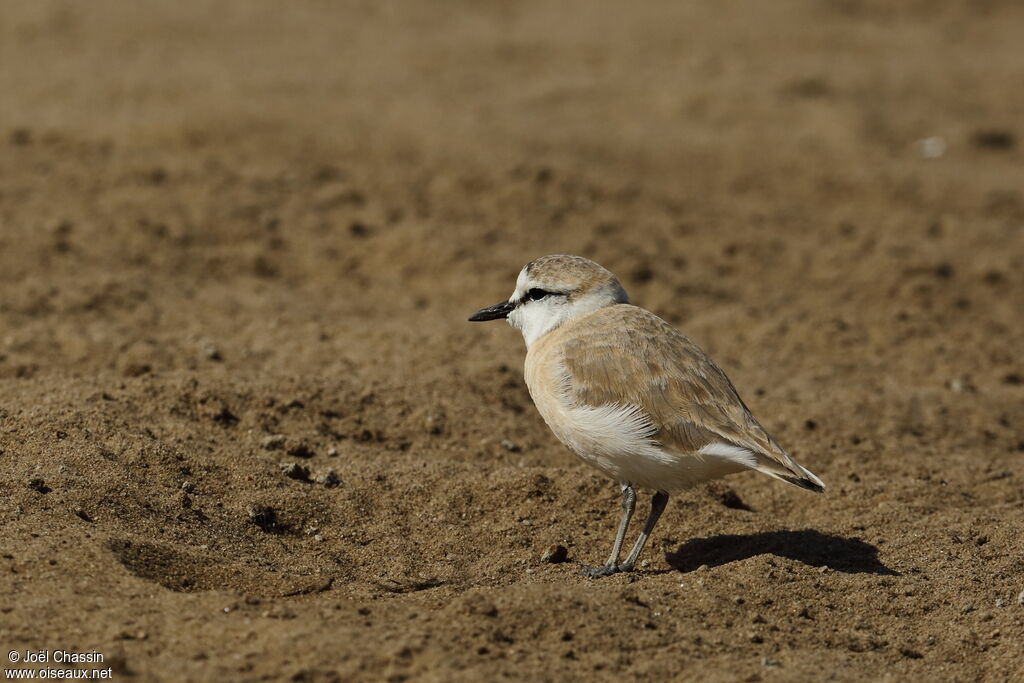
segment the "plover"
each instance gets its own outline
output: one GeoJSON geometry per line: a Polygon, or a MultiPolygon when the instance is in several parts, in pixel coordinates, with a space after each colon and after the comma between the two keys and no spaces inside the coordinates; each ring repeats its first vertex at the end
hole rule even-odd
{"type": "Polygon", "coordinates": [[[671,494],[726,475],[750,469],[818,493],[825,487],[818,477],[794,461],[750,413],[725,373],[693,342],[658,316],[631,304],[616,276],[590,259],[569,255],[548,255],[523,266],[510,299],[475,313],[469,321],[505,319],[522,333],[528,348],[524,374],[531,397],[544,420],[560,441],[588,463],[621,484],[623,513],[610,556],[604,566],[584,568],[594,578],[632,570],[671,494]],[[654,490],[650,512],[636,541],[624,562],[619,562],[622,546],[636,503],[635,487],[654,490]]]}

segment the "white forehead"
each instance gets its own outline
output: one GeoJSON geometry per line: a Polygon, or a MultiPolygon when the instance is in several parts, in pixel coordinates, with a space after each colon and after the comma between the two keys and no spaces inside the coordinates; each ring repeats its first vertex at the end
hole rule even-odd
{"type": "Polygon", "coordinates": [[[517,278],[516,287],[513,293],[510,297],[510,300],[517,300],[529,289],[530,281],[527,272],[527,268],[525,265],[521,270],[517,278]]]}

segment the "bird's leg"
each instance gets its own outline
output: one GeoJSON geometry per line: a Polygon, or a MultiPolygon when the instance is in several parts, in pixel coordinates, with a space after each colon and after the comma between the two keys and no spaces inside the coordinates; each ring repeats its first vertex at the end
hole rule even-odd
{"type": "Polygon", "coordinates": [[[600,567],[591,567],[583,565],[584,573],[592,577],[606,576],[618,571],[618,561],[626,532],[634,512],[636,499],[635,491],[629,482],[621,482],[623,497],[622,504],[623,512],[618,530],[611,554],[605,564],[600,567]]]}
{"type": "Polygon", "coordinates": [[[652,496],[650,512],[645,522],[642,530],[625,562],[617,567],[617,571],[627,572],[632,570],[648,539],[667,504],[668,498],[668,494],[661,492],[657,492],[652,496]]]}

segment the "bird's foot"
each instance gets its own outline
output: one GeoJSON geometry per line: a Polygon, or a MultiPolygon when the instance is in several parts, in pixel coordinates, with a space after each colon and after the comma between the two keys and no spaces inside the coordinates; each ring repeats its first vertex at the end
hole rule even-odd
{"type": "Polygon", "coordinates": [[[598,567],[592,567],[581,563],[582,570],[582,574],[591,578],[599,578],[608,576],[619,573],[632,571],[633,565],[609,563],[598,567]]]}

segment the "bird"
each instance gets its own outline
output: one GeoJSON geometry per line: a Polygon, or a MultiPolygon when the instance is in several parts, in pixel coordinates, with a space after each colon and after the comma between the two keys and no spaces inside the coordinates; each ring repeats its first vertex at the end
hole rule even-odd
{"type": "Polygon", "coordinates": [[[528,391],[539,413],[556,437],[580,458],[618,483],[622,494],[622,514],[610,556],[603,565],[582,567],[585,574],[595,578],[633,570],[671,495],[733,473],[753,470],[813,492],[823,492],[823,480],[796,462],[755,419],[722,369],[698,346],[670,323],[631,302],[618,277],[597,263],[581,256],[558,254],[537,258],[520,269],[513,293],[507,300],[480,310],[468,319],[475,322],[503,319],[522,333],[527,349],[524,371],[528,391]],[[624,540],[636,506],[636,488],[653,490],[650,511],[626,560],[620,562],[624,540]]]}

